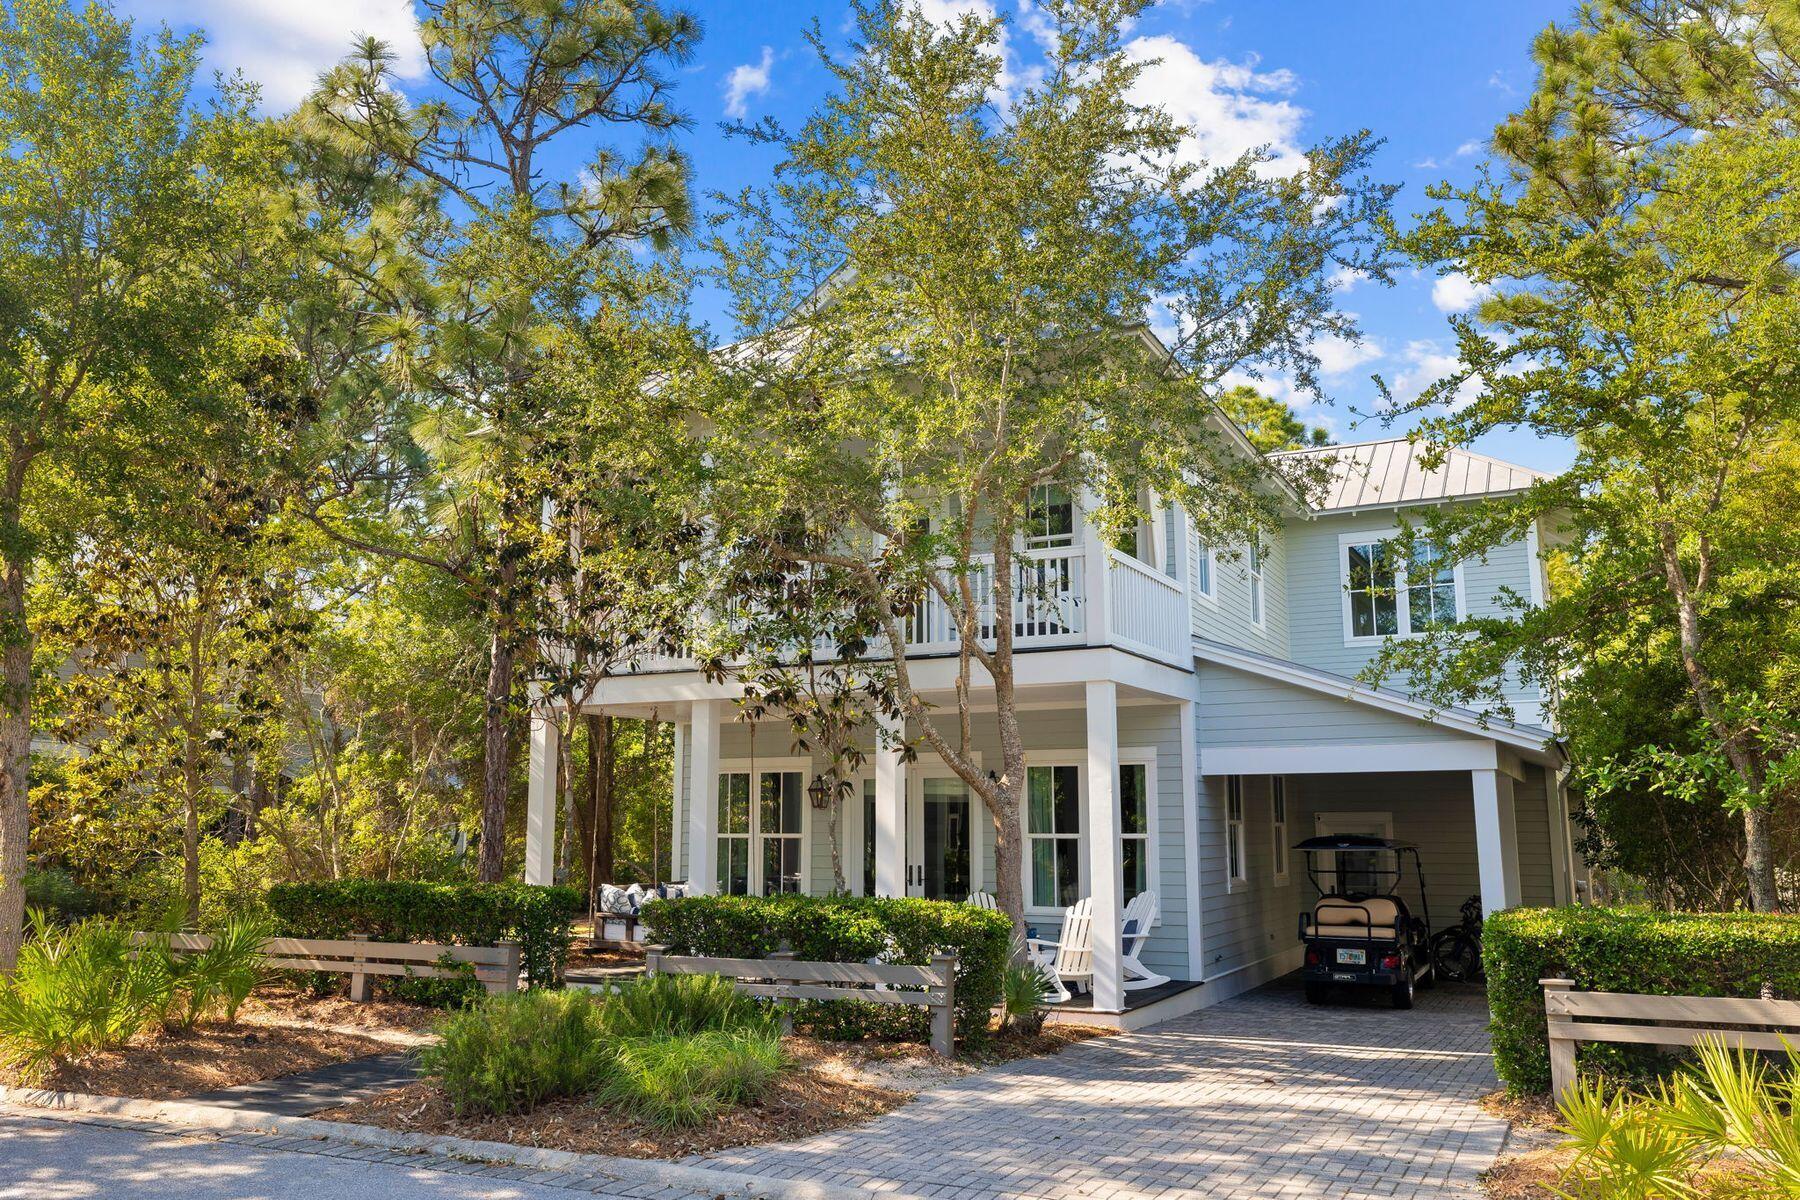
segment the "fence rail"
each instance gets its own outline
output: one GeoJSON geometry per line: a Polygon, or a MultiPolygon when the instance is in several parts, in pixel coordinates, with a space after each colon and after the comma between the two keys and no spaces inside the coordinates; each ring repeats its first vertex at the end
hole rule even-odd
{"type": "MultiPolygon", "coordinates": [[[[957,956],[937,954],[928,966],[804,961],[782,952],[765,959],[729,958],[669,955],[665,947],[653,946],[646,949],[646,974],[713,974],[733,979],[739,991],[785,1004],[797,1000],[845,1000],[926,1007],[931,1010],[932,1048],[946,1057],[954,1054],[954,980],[957,956]]],[[[783,1011],[784,1028],[791,1024],[788,1015],[783,1011]]]]}
{"type": "MultiPolygon", "coordinates": [[[[369,999],[369,976],[399,976],[419,978],[449,978],[461,971],[439,965],[444,956],[473,968],[475,977],[491,994],[517,990],[521,971],[521,947],[508,942],[492,947],[423,943],[378,942],[359,937],[344,939],[310,939],[279,937],[266,939],[261,946],[268,966],[274,969],[344,973],[350,975],[350,999],[361,1002],[369,999]]],[[[199,953],[211,948],[212,938],[205,934],[136,932],[131,939],[137,946],[164,943],[177,953],[199,953]]]]}
{"type": "Polygon", "coordinates": [[[1783,1050],[1800,1043],[1800,1001],[1576,991],[1572,979],[1543,979],[1553,1094],[1560,1097],[1576,1080],[1576,1048],[1581,1041],[1670,1046],[1692,1046],[1707,1038],[1747,1050],[1783,1050]]]}

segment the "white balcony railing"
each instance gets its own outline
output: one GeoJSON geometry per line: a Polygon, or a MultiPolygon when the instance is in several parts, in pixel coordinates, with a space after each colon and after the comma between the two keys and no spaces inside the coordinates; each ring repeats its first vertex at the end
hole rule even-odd
{"type": "Polygon", "coordinates": [[[1191,614],[1181,583],[1140,560],[1107,547],[1110,628],[1108,641],[1167,660],[1180,661],[1183,654],[1190,654],[1191,614]]]}
{"type": "MultiPolygon", "coordinates": [[[[1025,551],[1015,559],[1012,609],[1014,645],[1021,648],[1086,643],[1083,550],[1074,548],[1025,551]]],[[[960,641],[952,611],[935,590],[927,592],[907,622],[907,649],[916,654],[955,652],[960,641]]],[[[992,556],[984,556],[973,565],[968,577],[970,592],[976,599],[981,640],[991,643],[995,633],[995,596],[992,556]]]]}

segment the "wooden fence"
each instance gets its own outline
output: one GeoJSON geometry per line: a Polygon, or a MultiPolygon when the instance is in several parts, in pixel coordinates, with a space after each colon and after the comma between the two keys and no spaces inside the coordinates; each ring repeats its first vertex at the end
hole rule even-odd
{"type": "MultiPolygon", "coordinates": [[[[491,947],[420,943],[378,942],[355,936],[343,940],[277,937],[265,940],[262,950],[271,969],[347,973],[350,977],[350,999],[360,1002],[369,999],[369,977],[378,975],[423,978],[449,978],[461,972],[438,965],[444,956],[473,967],[476,979],[491,993],[517,991],[521,968],[521,947],[510,942],[491,947]]],[[[203,934],[133,933],[133,942],[139,945],[165,942],[177,953],[197,953],[210,948],[213,939],[203,934]]]]}
{"type": "Polygon", "coordinates": [[[1779,1051],[1800,1043],[1800,1001],[1763,999],[1669,996],[1605,992],[1575,991],[1575,981],[1557,978],[1539,981],[1544,988],[1553,1095],[1560,1097],[1576,1080],[1576,1046],[1583,1041],[1668,1046],[1693,1046],[1703,1039],[1723,1041],[1726,1045],[1745,1049],[1779,1051]]]}
{"type": "MultiPolygon", "coordinates": [[[[801,961],[785,951],[763,959],[672,956],[663,947],[653,946],[646,949],[646,974],[712,974],[732,978],[741,992],[782,1002],[801,1000],[855,1000],[882,1004],[919,1006],[931,1009],[932,1049],[945,1057],[954,1055],[954,977],[958,957],[946,953],[934,956],[929,966],[801,961]]],[[[784,1029],[791,1028],[791,1019],[783,1012],[784,1029]]]]}

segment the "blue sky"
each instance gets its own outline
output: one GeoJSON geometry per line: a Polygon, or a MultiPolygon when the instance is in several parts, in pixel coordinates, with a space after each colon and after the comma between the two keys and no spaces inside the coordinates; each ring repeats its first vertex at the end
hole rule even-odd
{"type": "MultiPolygon", "coordinates": [[[[1405,185],[1397,202],[1403,214],[1423,208],[1428,182],[1468,179],[1496,122],[1517,104],[1532,83],[1529,42],[1549,21],[1567,18],[1572,0],[1512,0],[1504,4],[1299,0],[1164,0],[1131,30],[1141,55],[1162,59],[1146,83],[1149,96],[1201,130],[1201,151],[1222,154],[1262,142],[1290,152],[1322,138],[1366,127],[1387,140],[1375,167],[1380,178],[1405,185]]],[[[685,139],[703,190],[732,190],[764,176],[774,155],[725,138],[719,125],[731,115],[801,119],[829,84],[801,34],[816,17],[830,38],[842,35],[847,9],[834,0],[690,0],[706,31],[697,58],[682,75],[677,100],[695,122],[685,139]]],[[[362,32],[384,37],[400,52],[401,73],[420,73],[411,0],[117,0],[125,13],[208,31],[208,66],[243,71],[264,85],[268,108],[283,109],[362,32]]],[[[1474,302],[1466,281],[1408,275],[1390,290],[1363,281],[1342,292],[1342,304],[1362,321],[1365,343],[1324,347],[1330,405],[1289,394],[1278,378],[1264,384],[1348,441],[1385,437],[1390,431],[1367,417],[1376,394],[1368,376],[1378,372],[1403,396],[1449,369],[1451,343],[1445,315],[1474,302]]],[[[1499,432],[1477,448],[1546,471],[1565,466],[1573,454],[1567,443],[1499,432]]],[[[930,9],[992,8],[1019,21],[1031,16],[1020,0],[920,0],[930,9]]],[[[1029,62],[1029,35],[1021,27],[1011,37],[1021,62],[1029,62]]],[[[702,296],[696,314],[719,322],[717,302],[702,296]]]]}

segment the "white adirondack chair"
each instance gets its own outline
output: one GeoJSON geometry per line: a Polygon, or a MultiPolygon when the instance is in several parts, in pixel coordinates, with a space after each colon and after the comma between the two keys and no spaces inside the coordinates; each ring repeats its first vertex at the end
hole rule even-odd
{"type": "Polygon", "coordinates": [[[1144,946],[1158,914],[1159,904],[1157,894],[1152,891],[1144,891],[1135,896],[1126,906],[1122,918],[1121,950],[1122,986],[1123,990],[1141,990],[1169,982],[1169,977],[1153,972],[1139,960],[1139,954],[1144,946]]]}
{"type": "Polygon", "coordinates": [[[998,902],[995,896],[987,892],[978,890],[970,894],[965,902],[977,908],[998,911],[998,902]]]}
{"type": "Polygon", "coordinates": [[[1092,984],[1092,898],[1083,897],[1065,910],[1060,938],[1054,941],[1039,938],[1029,939],[1028,946],[1031,956],[1045,971],[1047,979],[1053,989],[1048,993],[1053,1003],[1062,1003],[1072,999],[1071,984],[1079,988],[1090,988],[1092,984]]]}

